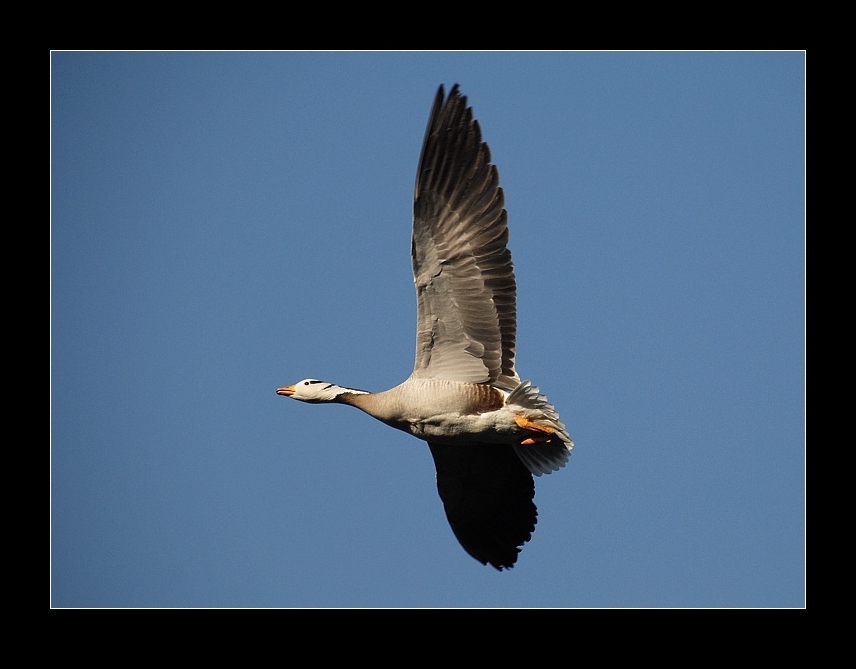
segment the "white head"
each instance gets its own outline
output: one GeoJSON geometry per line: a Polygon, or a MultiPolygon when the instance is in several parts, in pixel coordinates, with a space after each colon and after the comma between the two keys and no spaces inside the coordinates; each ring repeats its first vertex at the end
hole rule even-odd
{"type": "Polygon", "coordinates": [[[364,392],[345,388],[323,381],[312,379],[305,379],[293,385],[284,387],[277,389],[277,394],[290,397],[301,401],[313,403],[330,402],[335,401],[344,392],[355,393],[364,392]]]}

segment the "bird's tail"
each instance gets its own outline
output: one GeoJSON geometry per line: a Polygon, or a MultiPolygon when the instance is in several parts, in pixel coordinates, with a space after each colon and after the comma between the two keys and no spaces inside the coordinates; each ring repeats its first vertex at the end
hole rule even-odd
{"type": "Polygon", "coordinates": [[[506,401],[506,405],[513,405],[521,409],[521,413],[530,421],[543,428],[545,433],[550,435],[546,440],[526,445],[514,445],[515,451],[520,459],[534,475],[548,474],[561,468],[566,464],[574,444],[569,435],[556,410],[539,388],[528,381],[522,381],[511,393],[506,401]]]}

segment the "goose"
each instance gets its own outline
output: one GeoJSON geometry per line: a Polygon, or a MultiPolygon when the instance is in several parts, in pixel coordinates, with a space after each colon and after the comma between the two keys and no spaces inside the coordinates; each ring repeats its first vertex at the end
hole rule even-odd
{"type": "Polygon", "coordinates": [[[414,198],[411,253],[417,300],[416,356],[413,371],[403,383],[383,392],[369,392],[310,378],[278,389],[276,394],[309,403],[339,403],[353,406],[386,424],[427,442],[435,465],[437,490],[453,533],[466,552],[481,563],[501,571],[514,567],[523,545],[530,540],[537,521],[533,478],[563,468],[574,445],[556,410],[535,384],[520,378],[515,369],[516,325],[516,283],[508,241],[507,215],[497,170],[471,109],[456,83],[446,97],[442,84],[437,91],[429,117],[417,171],[414,198]]]}

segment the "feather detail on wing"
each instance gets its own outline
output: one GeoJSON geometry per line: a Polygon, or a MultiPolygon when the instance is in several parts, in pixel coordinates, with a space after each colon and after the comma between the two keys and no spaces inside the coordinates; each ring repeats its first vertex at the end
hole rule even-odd
{"type": "Polygon", "coordinates": [[[442,86],[438,91],[427,128],[418,170],[415,190],[412,247],[413,272],[417,295],[417,340],[414,376],[492,384],[512,390],[519,381],[514,366],[516,331],[516,286],[508,240],[507,216],[497,170],[490,162],[490,153],[466,100],[454,86],[446,99],[442,86]]]}

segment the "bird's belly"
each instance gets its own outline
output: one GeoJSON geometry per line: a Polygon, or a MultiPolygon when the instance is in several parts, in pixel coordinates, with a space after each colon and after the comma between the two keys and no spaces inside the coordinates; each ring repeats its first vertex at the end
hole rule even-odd
{"type": "Polygon", "coordinates": [[[501,410],[476,415],[442,414],[424,418],[412,418],[399,427],[420,439],[437,443],[465,443],[469,442],[492,443],[511,443],[520,435],[520,429],[509,412],[501,410]]]}

